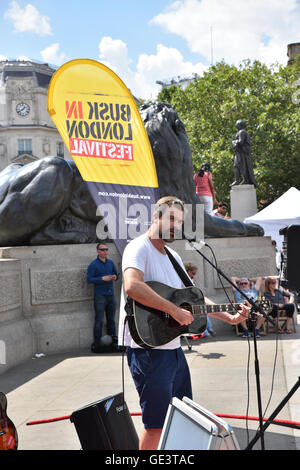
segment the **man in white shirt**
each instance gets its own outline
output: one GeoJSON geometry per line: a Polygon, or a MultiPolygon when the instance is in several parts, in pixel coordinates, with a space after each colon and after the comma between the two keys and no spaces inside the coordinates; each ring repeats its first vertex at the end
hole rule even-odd
{"type": "Polygon", "coordinates": [[[215,216],[227,219],[231,219],[230,218],[227,213],[228,207],[227,203],[223,202],[219,202],[217,207],[216,209],[212,211],[212,215],[215,216]]]}
{"type": "MultiPolygon", "coordinates": [[[[184,203],[177,198],[172,196],[160,199],[155,205],[152,223],[147,233],[140,236],[130,242],[124,250],[122,262],[124,296],[121,297],[119,328],[119,345],[128,346],[127,354],[129,367],[139,395],[144,429],[140,438],[140,450],[147,450],[157,449],[168,406],[172,397],[177,396],[180,400],[184,396],[192,398],[191,383],[189,369],[184,355],[180,345],[180,336],[162,346],[151,349],[145,349],[140,347],[133,341],[126,322],[124,330],[126,313],[124,309],[126,295],[143,305],[165,312],[171,316],[181,325],[190,325],[193,321],[193,316],[189,311],[179,307],[156,293],[146,282],[155,281],[163,283],[175,288],[183,288],[184,286],[167,255],[165,248],[166,243],[174,241],[176,231],[181,230],[184,218],[184,203]]],[[[234,315],[223,312],[209,314],[230,324],[240,323],[248,314],[246,306],[241,306],[241,312],[234,315]]],[[[179,255],[168,247],[169,250],[183,268],[183,263],[179,255]]]]}

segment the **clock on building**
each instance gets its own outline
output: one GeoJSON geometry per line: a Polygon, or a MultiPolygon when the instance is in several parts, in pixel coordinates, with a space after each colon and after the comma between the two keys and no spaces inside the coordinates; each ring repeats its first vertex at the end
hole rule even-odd
{"type": "Polygon", "coordinates": [[[23,103],[18,103],[16,107],[16,111],[19,115],[24,116],[28,115],[30,111],[30,108],[29,104],[25,103],[21,102],[23,103]]]}

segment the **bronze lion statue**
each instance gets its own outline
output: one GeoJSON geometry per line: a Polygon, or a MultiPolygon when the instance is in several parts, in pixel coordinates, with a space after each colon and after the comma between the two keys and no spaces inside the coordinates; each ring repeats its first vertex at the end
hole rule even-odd
{"type": "MultiPolygon", "coordinates": [[[[102,217],[96,216],[96,206],[73,161],[69,161],[59,157],[50,156],[25,165],[13,164],[4,169],[0,174],[0,246],[91,243],[97,242],[96,225],[102,217]]],[[[167,103],[158,102],[140,107],[140,111],[153,150],[157,171],[160,197],[167,195],[177,196],[189,204],[195,205],[200,203],[194,189],[191,152],[184,126],[174,109],[167,103]]],[[[261,227],[251,224],[244,224],[238,221],[222,219],[205,214],[204,229],[206,237],[222,237],[263,236],[263,231],[261,227]]]]}

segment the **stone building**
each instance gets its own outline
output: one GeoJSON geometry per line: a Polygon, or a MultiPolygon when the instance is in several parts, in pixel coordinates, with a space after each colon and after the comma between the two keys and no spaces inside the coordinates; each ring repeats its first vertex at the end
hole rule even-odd
{"type": "Polygon", "coordinates": [[[170,88],[172,85],[179,86],[183,89],[185,89],[189,84],[200,76],[196,73],[191,73],[193,74],[178,75],[177,77],[173,77],[169,79],[163,80],[157,80],[156,83],[160,85],[161,85],[162,88],[170,88]]]}
{"type": "Polygon", "coordinates": [[[71,158],[68,150],[47,111],[47,94],[50,81],[55,70],[46,64],[42,64],[30,61],[0,61],[0,171],[12,163],[28,163],[50,155],[58,156],[69,159],[71,158]]]}
{"type": "Polygon", "coordinates": [[[300,42],[296,42],[298,43],[294,43],[288,44],[287,49],[287,55],[289,59],[288,60],[288,65],[292,65],[296,56],[296,55],[300,55],[300,42]]]}

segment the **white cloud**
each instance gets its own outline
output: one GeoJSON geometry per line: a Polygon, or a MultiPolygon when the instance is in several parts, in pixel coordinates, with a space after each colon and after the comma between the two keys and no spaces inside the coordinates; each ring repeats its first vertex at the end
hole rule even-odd
{"type": "Polygon", "coordinates": [[[27,4],[23,10],[15,0],[10,3],[10,7],[5,13],[4,17],[12,20],[14,25],[14,32],[18,33],[27,32],[33,32],[41,36],[50,35],[52,34],[52,30],[49,22],[49,18],[40,14],[36,8],[32,4],[27,4]]]}
{"type": "Polygon", "coordinates": [[[40,53],[42,57],[43,61],[57,66],[61,65],[68,60],[66,55],[62,52],[58,52],[60,47],[59,43],[53,43],[40,52],[40,53]]]}
{"type": "Polygon", "coordinates": [[[135,80],[134,77],[134,71],[130,69],[131,64],[131,60],[128,56],[128,51],[127,46],[122,40],[118,39],[113,39],[110,37],[103,37],[99,44],[99,58],[100,62],[107,66],[112,70],[125,82],[126,86],[130,88],[133,93],[135,93],[133,89],[135,80]]]}
{"type": "MultiPolygon", "coordinates": [[[[154,24],[161,27],[169,33],[174,34],[184,39],[191,51],[205,58],[206,63],[217,62],[223,59],[228,63],[239,64],[243,59],[260,60],[268,65],[277,62],[287,64],[287,44],[299,41],[300,5],[300,0],[264,0],[249,0],[245,2],[237,2],[237,0],[176,0],[163,11],[151,20],[150,24],[154,24]]],[[[185,60],[178,49],[158,44],[156,51],[152,54],[143,53],[139,55],[136,65],[129,58],[127,46],[123,41],[109,37],[103,37],[99,45],[99,59],[117,73],[120,77],[136,96],[146,98],[155,98],[160,88],[156,81],[193,73],[200,74],[208,67],[199,61],[195,63],[185,60]]]]}
{"type": "Polygon", "coordinates": [[[104,62],[108,60],[111,64],[113,64],[116,70],[114,71],[117,73],[124,71],[127,71],[130,65],[131,61],[128,57],[128,52],[127,45],[121,40],[117,39],[113,39],[110,37],[103,37],[99,44],[99,59],[104,61],[104,62]]]}
{"type": "MultiPolygon", "coordinates": [[[[156,54],[146,55],[148,54],[141,54],[138,60],[136,78],[137,82],[139,83],[146,79],[145,88],[149,94],[153,88],[153,84],[158,80],[162,80],[193,73],[201,74],[206,68],[202,63],[193,64],[193,62],[185,61],[181,53],[175,48],[170,48],[158,43],[156,54]]],[[[161,87],[156,84],[156,90],[159,91],[161,87]]]]}
{"type": "Polygon", "coordinates": [[[177,0],[164,11],[152,19],[151,23],[160,26],[167,31],[185,39],[191,51],[204,55],[209,62],[211,58],[211,30],[212,32],[213,56],[215,62],[223,59],[227,62],[236,64],[247,58],[260,60],[268,64],[278,62],[286,64],[287,60],[287,44],[299,41],[300,4],[295,0],[263,0],[250,0],[243,2],[232,0],[177,0]]]}
{"type": "Polygon", "coordinates": [[[103,37],[99,44],[99,58],[102,63],[110,68],[120,77],[135,96],[147,99],[151,98],[155,99],[157,94],[162,87],[156,84],[156,80],[160,80],[176,76],[195,72],[200,73],[206,68],[202,63],[195,64],[185,61],[181,53],[176,48],[169,48],[161,44],[157,45],[156,54],[148,55],[144,53],[139,56],[136,66],[133,65],[128,55],[127,45],[123,41],[109,37],[103,37]]]}

